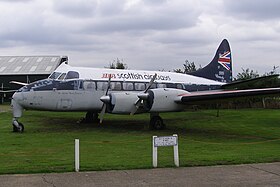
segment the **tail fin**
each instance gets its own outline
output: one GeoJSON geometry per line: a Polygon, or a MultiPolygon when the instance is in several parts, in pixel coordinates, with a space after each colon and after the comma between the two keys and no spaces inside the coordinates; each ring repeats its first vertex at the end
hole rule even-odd
{"type": "Polygon", "coordinates": [[[232,81],[232,61],[230,47],[228,42],[225,38],[221,43],[217,50],[215,55],[212,61],[206,66],[205,67],[194,72],[188,73],[188,74],[213,80],[221,82],[225,82],[227,83],[232,81]]]}

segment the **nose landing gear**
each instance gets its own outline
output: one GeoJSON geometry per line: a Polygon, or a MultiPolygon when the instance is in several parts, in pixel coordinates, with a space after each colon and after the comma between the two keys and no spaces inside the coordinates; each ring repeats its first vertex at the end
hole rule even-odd
{"type": "Polygon", "coordinates": [[[12,126],[13,124],[13,132],[17,132],[22,133],[24,130],[24,125],[16,120],[17,119],[13,119],[12,126]]]}

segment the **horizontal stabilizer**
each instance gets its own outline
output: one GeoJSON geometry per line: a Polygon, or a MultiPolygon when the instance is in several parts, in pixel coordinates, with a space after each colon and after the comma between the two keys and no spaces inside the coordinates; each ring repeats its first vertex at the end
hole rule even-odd
{"type": "Polygon", "coordinates": [[[5,90],[0,90],[0,93],[12,93],[18,91],[16,90],[7,90],[3,91],[5,90]]]}
{"type": "Polygon", "coordinates": [[[268,84],[266,83],[275,79],[278,79],[279,75],[277,74],[274,75],[271,75],[254,78],[246,80],[241,80],[232,82],[221,86],[222,89],[236,89],[257,88],[273,87],[277,87],[280,86],[280,85],[265,85],[263,84],[268,84]]]}
{"type": "Polygon", "coordinates": [[[17,81],[11,81],[8,83],[15,84],[16,84],[24,86],[28,85],[28,83],[19,82],[17,81]]]}

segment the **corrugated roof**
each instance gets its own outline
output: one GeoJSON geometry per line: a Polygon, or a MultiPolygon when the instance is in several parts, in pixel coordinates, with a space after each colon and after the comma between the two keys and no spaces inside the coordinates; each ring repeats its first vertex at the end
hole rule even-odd
{"type": "Polygon", "coordinates": [[[0,56],[0,75],[20,75],[41,74],[49,74],[55,70],[59,64],[60,66],[62,56],[0,56]]]}

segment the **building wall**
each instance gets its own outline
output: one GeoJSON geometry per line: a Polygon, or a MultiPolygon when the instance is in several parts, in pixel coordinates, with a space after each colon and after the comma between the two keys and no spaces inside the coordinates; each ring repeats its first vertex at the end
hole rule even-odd
{"type": "MultiPolygon", "coordinates": [[[[46,74],[44,75],[0,75],[0,90],[2,90],[2,84],[3,86],[3,90],[17,90],[23,86],[16,84],[11,84],[10,81],[16,81],[26,83],[36,82],[35,81],[47,78],[49,75],[50,74],[46,74]]],[[[5,102],[10,102],[11,98],[13,93],[0,93],[0,103],[5,102]]]]}
{"type": "MultiPolygon", "coordinates": [[[[15,84],[11,84],[10,81],[16,81],[26,83],[30,83],[39,80],[47,78],[60,64],[64,62],[67,63],[69,57],[65,56],[0,56],[0,90],[7,90],[17,90],[23,86],[15,84]]],[[[0,93],[0,103],[4,101],[9,103],[13,93],[0,93]]]]}

